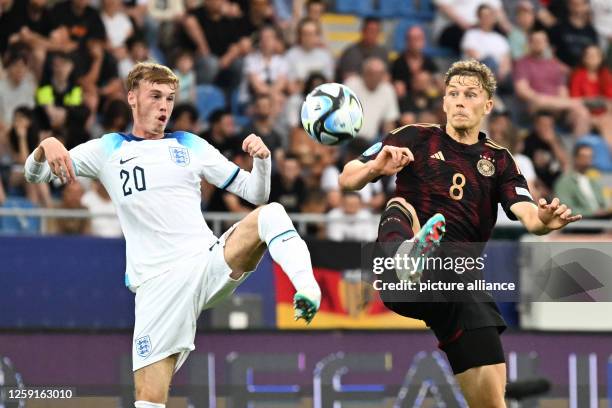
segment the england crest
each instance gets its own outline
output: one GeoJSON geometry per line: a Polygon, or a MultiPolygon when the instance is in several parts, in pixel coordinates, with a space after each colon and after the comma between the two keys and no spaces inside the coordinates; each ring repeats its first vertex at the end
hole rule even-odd
{"type": "Polygon", "coordinates": [[[152,351],[152,347],[150,339],[148,335],[140,337],[139,338],[135,340],[135,346],[137,355],[143,358],[144,358],[148,357],[151,353],[152,351]]]}
{"type": "Polygon", "coordinates": [[[169,147],[170,156],[172,161],[176,164],[180,166],[184,167],[188,165],[190,161],[189,152],[187,148],[181,147],[169,147]]]}

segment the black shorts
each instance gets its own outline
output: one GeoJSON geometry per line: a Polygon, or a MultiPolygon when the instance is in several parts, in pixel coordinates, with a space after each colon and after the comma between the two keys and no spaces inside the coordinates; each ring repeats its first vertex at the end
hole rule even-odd
{"type": "Polygon", "coordinates": [[[403,316],[423,320],[433,331],[439,342],[438,347],[443,350],[446,354],[454,373],[458,374],[470,368],[505,362],[503,350],[499,335],[506,327],[495,303],[441,302],[428,303],[424,302],[384,302],[387,308],[403,316]]]}

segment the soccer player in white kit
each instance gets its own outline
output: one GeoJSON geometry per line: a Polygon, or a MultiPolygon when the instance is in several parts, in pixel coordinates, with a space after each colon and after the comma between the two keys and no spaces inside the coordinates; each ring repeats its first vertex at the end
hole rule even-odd
{"type": "Polygon", "coordinates": [[[127,78],[128,102],[133,112],[133,129],[131,134],[110,133],[80,145],[68,152],[61,142],[54,138],[44,139],[28,158],[25,167],[27,181],[35,183],[48,182],[58,176],[62,182],[74,182],[78,176],[100,179],[116,207],[126,242],[126,286],[136,294],[133,356],[136,408],[165,407],[172,375],[179,369],[194,346],[197,319],[202,310],[210,307],[230,294],[255,268],[266,248],[285,272],[297,290],[294,300],[295,316],[310,322],[319,308],[321,293],[313,274],[308,248],[296,231],[284,208],[278,203],[265,204],[269,199],[271,164],[270,152],[261,139],[252,134],[245,138],[241,148],[254,158],[252,172],[243,171],[197,135],[180,131],[165,133],[165,127],[172,112],[178,79],[168,67],[150,63],[139,63],[133,69],[127,78]],[[200,184],[202,178],[259,206],[217,239],[206,225],[200,209],[201,196],[200,184]]]}

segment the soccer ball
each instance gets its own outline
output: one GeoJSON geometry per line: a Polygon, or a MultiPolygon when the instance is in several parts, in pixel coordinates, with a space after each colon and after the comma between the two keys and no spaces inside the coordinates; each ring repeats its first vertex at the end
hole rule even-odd
{"type": "Polygon", "coordinates": [[[302,105],[301,112],[301,119],[302,125],[308,134],[317,141],[325,145],[335,145],[350,140],[356,136],[363,124],[363,110],[360,102],[351,89],[344,85],[336,83],[326,83],[315,88],[306,98],[302,105]]]}

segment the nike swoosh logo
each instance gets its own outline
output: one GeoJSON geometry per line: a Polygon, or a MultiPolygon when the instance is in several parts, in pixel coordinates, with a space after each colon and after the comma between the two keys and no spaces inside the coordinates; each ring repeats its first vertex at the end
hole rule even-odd
{"type": "Polygon", "coordinates": [[[282,240],[282,242],[285,242],[293,238],[295,238],[295,236],[293,236],[282,240]]]}
{"type": "Polygon", "coordinates": [[[122,159],[120,159],[120,163],[121,165],[126,163],[127,162],[136,158],[137,156],[124,160],[122,159]]]}

